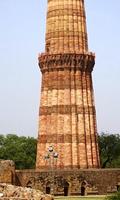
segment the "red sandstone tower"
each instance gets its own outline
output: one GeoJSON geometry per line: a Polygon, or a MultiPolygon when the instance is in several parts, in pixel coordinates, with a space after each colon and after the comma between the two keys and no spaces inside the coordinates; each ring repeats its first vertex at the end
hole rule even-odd
{"type": "Polygon", "coordinates": [[[39,64],[42,74],[42,79],[41,100],[39,114],[39,127],[37,151],[36,169],[47,169],[48,167],[44,159],[44,157],[49,146],[52,145],[58,153],[59,155],[57,163],[57,169],[70,169],[93,168],[97,168],[100,166],[99,161],[99,156],[97,139],[96,118],[92,80],[92,73],[95,62],[95,55],[88,51],[88,43],[86,25],[86,18],[85,13],[84,0],[48,0],[47,22],[46,39],[46,45],[45,52],[39,56],[39,64]]]}

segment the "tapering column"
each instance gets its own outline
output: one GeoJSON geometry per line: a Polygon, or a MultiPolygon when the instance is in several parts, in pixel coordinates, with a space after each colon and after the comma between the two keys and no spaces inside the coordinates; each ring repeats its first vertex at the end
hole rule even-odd
{"type": "Polygon", "coordinates": [[[85,13],[84,0],[48,0],[47,22],[46,33],[46,38],[45,53],[39,56],[39,64],[42,74],[42,82],[41,97],[39,117],[39,124],[38,137],[37,150],[36,169],[47,169],[48,167],[44,159],[44,156],[49,146],[52,145],[59,155],[57,163],[57,169],[92,168],[96,168],[100,167],[97,137],[96,120],[92,80],[92,73],[95,62],[95,55],[88,51],[88,43],[86,25],[86,18],[85,13]]]}

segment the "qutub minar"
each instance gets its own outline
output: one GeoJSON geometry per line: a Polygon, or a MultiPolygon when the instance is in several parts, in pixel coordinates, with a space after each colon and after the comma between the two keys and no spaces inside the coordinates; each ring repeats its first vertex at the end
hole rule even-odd
{"type": "Polygon", "coordinates": [[[98,168],[100,167],[98,146],[97,138],[96,117],[92,79],[92,73],[95,62],[95,55],[88,50],[88,42],[86,26],[86,20],[84,0],[48,0],[47,22],[46,35],[46,42],[45,53],[42,53],[39,57],[39,64],[42,75],[42,83],[41,100],[39,112],[39,128],[37,150],[36,169],[45,169],[48,167],[44,158],[45,153],[50,145],[54,146],[59,156],[57,163],[57,169],[65,169],[98,168]]]}
{"type": "Polygon", "coordinates": [[[88,50],[88,44],[84,0],[48,0],[47,24],[46,37],[46,45],[45,52],[39,56],[39,64],[42,75],[42,82],[41,97],[39,117],[39,128],[37,148],[36,167],[35,169],[27,170],[15,170],[15,167],[13,163],[8,161],[8,165],[5,164],[5,168],[0,171],[0,183],[7,183],[27,187],[34,188],[49,194],[69,196],[67,195],[105,194],[117,191],[120,187],[120,168],[116,169],[100,169],[98,144],[97,139],[96,116],[93,91],[92,78],[92,73],[95,62],[95,55],[88,50]],[[54,154],[56,152],[59,154],[54,154]]]}

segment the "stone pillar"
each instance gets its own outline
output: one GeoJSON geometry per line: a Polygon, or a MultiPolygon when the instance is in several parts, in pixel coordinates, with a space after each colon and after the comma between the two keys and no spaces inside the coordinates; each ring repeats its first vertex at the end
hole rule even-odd
{"type": "Polygon", "coordinates": [[[92,72],[95,62],[95,55],[88,51],[88,43],[86,27],[86,20],[84,4],[84,0],[48,0],[47,22],[46,35],[46,49],[44,53],[39,56],[39,64],[42,74],[42,84],[40,108],[39,119],[39,128],[37,150],[36,169],[47,169],[48,167],[44,159],[44,156],[49,146],[52,145],[59,155],[57,165],[57,169],[92,168],[97,168],[100,166],[99,161],[99,156],[97,139],[96,118],[93,93],[92,76],[92,72]]]}

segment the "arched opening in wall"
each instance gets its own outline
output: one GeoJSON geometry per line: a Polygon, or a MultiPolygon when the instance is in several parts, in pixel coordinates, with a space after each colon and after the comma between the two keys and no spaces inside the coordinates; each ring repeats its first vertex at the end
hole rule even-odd
{"type": "Polygon", "coordinates": [[[50,194],[51,192],[51,183],[48,181],[46,185],[46,194],[50,194]]]}
{"type": "Polygon", "coordinates": [[[69,192],[69,184],[66,180],[64,183],[64,196],[68,196],[69,192]]]}
{"type": "Polygon", "coordinates": [[[87,182],[84,180],[81,184],[81,196],[85,196],[86,194],[87,182]]]}
{"type": "Polygon", "coordinates": [[[117,185],[117,191],[120,191],[120,181],[117,185]]]}
{"type": "Polygon", "coordinates": [[[50,194],[50,190],[51,190],[49,186],[46,186],[46,194],[50,194]]]}
{"type": "Polygon", "coordinates": [[[32,188],[32,183],[33,182],[29,181],[28,182],[26,185],[26,187],[31,188],[32,188]]]}

